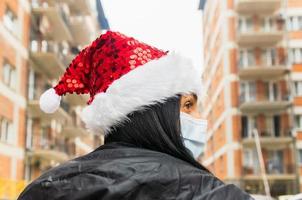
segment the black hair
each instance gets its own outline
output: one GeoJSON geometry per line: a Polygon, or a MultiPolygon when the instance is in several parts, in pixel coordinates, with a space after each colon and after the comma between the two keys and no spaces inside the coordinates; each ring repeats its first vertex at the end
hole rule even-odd
{"type": "Polygon", "coordinates": [[[180,95],[168,99],[163,103],[159,103],[146,107],[142,110],[133,112],[128,115],[129,120],[122,124],[112,128],[105,138],[105,143],[116,142],[122,142],[130,144],[140,148],[148,149],[165,153],[182,160],[185,161],[198,168],[209,172],[207,169],[195,160],[190,152],[185,146],[181,137],[180,120],[180,95]]]}

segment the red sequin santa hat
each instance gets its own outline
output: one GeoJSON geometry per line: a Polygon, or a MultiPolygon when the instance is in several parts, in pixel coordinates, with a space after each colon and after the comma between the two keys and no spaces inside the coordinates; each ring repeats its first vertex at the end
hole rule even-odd
{"type": "Polygon", "coordinates": [[[192,65],[190,61],[177,54],[163,51],[140,42],[131,37],[126,36],[117,32],[108,31],[95,40],[92,44],[81,51],[74,59],[56,86],[44,92],[40,98],[40,108],[47,113],[52,113],[56,111],[60,104],[61,96],[67,93],[90,94],[89,106],[85,107],[82,114],[82,118],[86,125],[86,127],[94,132],[107,133],[111,127],[122,123],[127,119],[127,115],[134,111],[140,110],[146,106],[162,102],[169,98],[179,94],[183,94],[194,93],[201,96],[201,80],[199,70],[192,65]]]}

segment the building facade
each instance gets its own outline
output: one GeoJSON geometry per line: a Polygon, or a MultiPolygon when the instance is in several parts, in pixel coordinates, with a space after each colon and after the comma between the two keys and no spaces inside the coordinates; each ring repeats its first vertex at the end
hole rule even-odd
{"type": "Polygon", "coordinates": [[[272,196],[297,193],[302,187],[300,181],[302,156],[299,127],[302,121],[300,110],[301,100],[301,81],[302,77],[301,70],[301,49],[302,17],[301,0],[212,0],[210,1],[201,1],[204,19],[203,25],[204,31],[204,82],[207,95],[203,116],[209,120],[209,126],[206,149],[202,161],[214,174],[227,182],[235,183],[250,193],[265,193],[265,188],[262,174],[265,171],[272,196]],[[259,135],[259,140],[256,139],[255,135],[259,135]],[[262,162],[265,170],[260,167],[262,162]],[[260,143],[260,149],[255,148],[260,143]]]}
{"type": "Polygon", "coordinates": [[[97,37],[102,31],[102,24],[107,23],[99,1],[93,0],[64,0],[60,1],[50,0],[6,0],[0,2],[0,137],[0,199],[14,199],[27,184],[46,170],[72,158],[88,153],[103,142],[101,137],[90,134],[86,131],[79,115],[88,98],[80,95],[67,95],[63,97],[59,110],[50,115],[44,113],[40,110],[38,101],[41,94],[47,89],[55,85],[71,61],[79,51],[97,37]]]}
{"type": "Polygon", "coordinates": [[[24,177],[25,147],[25,134],[27,95],[27,75],[28,67],[27,63],[29,56],[29,54],[27,50],[29,45],[30,19],[30,3],[26,0],[2,0],[0,3],[0,164],[0,198],[11,197],[15,196],[15,191],[23,188],[25,184],[24,177]]]}

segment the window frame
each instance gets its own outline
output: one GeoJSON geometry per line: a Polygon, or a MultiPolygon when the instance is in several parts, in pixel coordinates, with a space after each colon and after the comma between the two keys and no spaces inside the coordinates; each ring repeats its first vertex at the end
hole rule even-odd
{"type": "Polygon", "coordinates": [[[11,6],[6,5],[5,7],[4,16],[3,14],[3,19],[2,19],[4,27],[12,33],[14,34],[18,33],[19,29],[18,31],[18,17],[16,13],[9,7],[11,6]]]}
{"type": "Polygon", "coordinates": [[[14,138],[15,136],[14,130],[14,126],[13,122],[4,117],[1,117],[0,115],[0,142],[1,142],[9,144],[14,144],[16,138],[14,138]]]}
{"type": "Polygon", "coordinates": [[[17,71],[15,66],[10,63],[7,59],[4,59],[3,66],[2,64],[3,69],[2,76],[2,82],[8,87],[13,90],[16,90],[17,88],[17,83],[16,85],[17,79],[17,71]]]}
{"type": "Polygon", "coordinates": [[[302,166],[302,149],[298,149],[298,154],[299,160],[298,158],[299,166],[302,166]]]}

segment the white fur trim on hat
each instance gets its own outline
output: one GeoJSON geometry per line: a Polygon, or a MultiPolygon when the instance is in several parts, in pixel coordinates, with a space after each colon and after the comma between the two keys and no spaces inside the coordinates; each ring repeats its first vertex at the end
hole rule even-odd
{"type": "Polygon", "coordinates": [[[151,61],[129,72],[113,82],[105,93],[98,93],[92,103],[83,110],[82,119],[85,123],[87,128],[95,133],[108,133],[111,127],[119,124],[128,119],[127,115],[133,112],[141,109],[145,106],[163,102],[168,98],[172,97],[178,94],[194,93],[201,97],[202,93],[202,87],[200,71],[187,59],[175,53],[171,53],[167,55],[160,58],[160,59],[151,61]]]}

